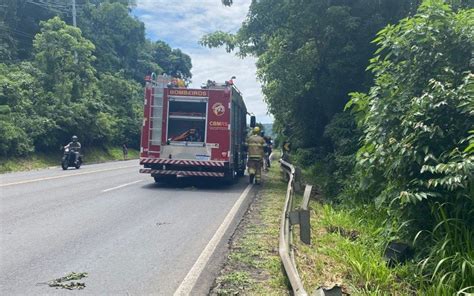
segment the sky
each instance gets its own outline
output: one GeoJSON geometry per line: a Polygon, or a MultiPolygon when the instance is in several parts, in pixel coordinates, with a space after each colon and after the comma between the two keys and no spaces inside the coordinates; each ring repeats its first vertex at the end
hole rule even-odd
{"type": "Polygon", "coordinates": [[[242,22],[246,17],[251,0],[243,0],[235,1],[231,7],[225,7],[220,0],[182,0],[177,2],[160,0],[137,0],[137,5],[133,12],[145,25],[147,38],[154,41],[159,40],[165,41],[173,48],[179,48],[191,57],[192,63],[192,83],[190,87],[197,88],[209,79],[219,82],[223,82],[236,75],[235,84],[243,94],[248,110],[256,115],[257,122],[268,123],[273,122],[273,118],[267,114],[267,106],[263,99],[260,83],[257,81],[256,74],[255,58],[249,57],[242,59],[238,57],[233,53],[227,53],[224,48],[210,49],[201,46],[197,43],[203,35],[219,30],[234,33],[240,28],[242,22]]]}

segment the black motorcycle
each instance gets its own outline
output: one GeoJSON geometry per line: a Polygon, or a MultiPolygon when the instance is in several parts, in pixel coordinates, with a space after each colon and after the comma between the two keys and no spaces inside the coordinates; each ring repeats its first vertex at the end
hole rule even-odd
{"type": "Polygon", "coordinates": [[[64,147],[64,154],[62,158],[61,165],[63,170],[67,170],[69,166],[70,167],[74,167],[77,169],[79,169],[82,163],[82,157],[78,152],[77,155],[77,162],[76,159],[76,155],[75,150],[68,147],[64,147]]]}

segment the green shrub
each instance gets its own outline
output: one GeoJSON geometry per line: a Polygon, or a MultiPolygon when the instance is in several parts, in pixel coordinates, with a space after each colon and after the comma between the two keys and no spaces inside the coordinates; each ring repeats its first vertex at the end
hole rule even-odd
{"type": "Polygon", "coordinates": [[[366,94],[354,93],[348,106],[352,107],[364,132],[363,145],[358,152],[357,169],[360,179],[360,189],[374,198],[376,205],[390,208],[391,219],[410,224],[412,238],[418,231],[422,231],[416,242],[421,260],[420,275],[428,286],[436,287],[437,295],[453,293],[474,285],[473,266],[473,247],[474,210],[473,189],[474,155],[472,147],[472,133],[474,118],[474,76],[470,70],[470,64],[474,47],[474,9],[462,10],[456,13],[441,0],[423,1],[416,16],[402,20],[397,26],[390,25],[381,31],[375,41],[380,46],[369,67],[375,75],[375,86],[366,94]]]}

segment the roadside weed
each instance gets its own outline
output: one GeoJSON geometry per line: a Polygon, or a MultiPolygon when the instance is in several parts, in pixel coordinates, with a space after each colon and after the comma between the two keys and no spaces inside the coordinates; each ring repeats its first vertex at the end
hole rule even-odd
{"type": "Polygon", "coordinates": [[[306,246],[295,239],[297,250],[297,263],[305,286],[309,293],[321,286],[341,285],[344,291],[353,295],[413,295],[414,291],[409,282],[409,278],[413,275],[414,265],[410,261],[404,265],[398,265],[393,268],[388,267],[383,257],[383,252],[385,247],[382,226],[383,216],[378,214],[373,208],[347,208],[341,205],[323,204],[313,201],[309,204],[312,209],[311,216],[312,246],[306,246]]]}
{"type": "MultiPolygon", "coordinates": [[[[473,217],[465,217],[466,214],[459,205],[447,202],[442,204],[437,203],[432,206],[432,212],[438,222],[431,232],[420,232],[415,239],[415,244],[422,240],[422,236],[426,235],[429,240],[434,243],[434,246],[426,257],[419,262],[420,291],[428,295],[466,295],[474,293],[474,231],[467,222],[473,217]]],[[[469,214],[474,216],[474,208],[469,214]]]]}

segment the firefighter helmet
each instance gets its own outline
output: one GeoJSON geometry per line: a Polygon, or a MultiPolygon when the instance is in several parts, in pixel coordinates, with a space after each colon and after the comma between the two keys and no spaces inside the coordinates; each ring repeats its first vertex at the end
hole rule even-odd
{"type": "Polygon", "coordinates": [[[260,133],[260,129],[257,125],[255,128],[254,126],[253,133],[254,134],[258,135],[260,133]]]}

